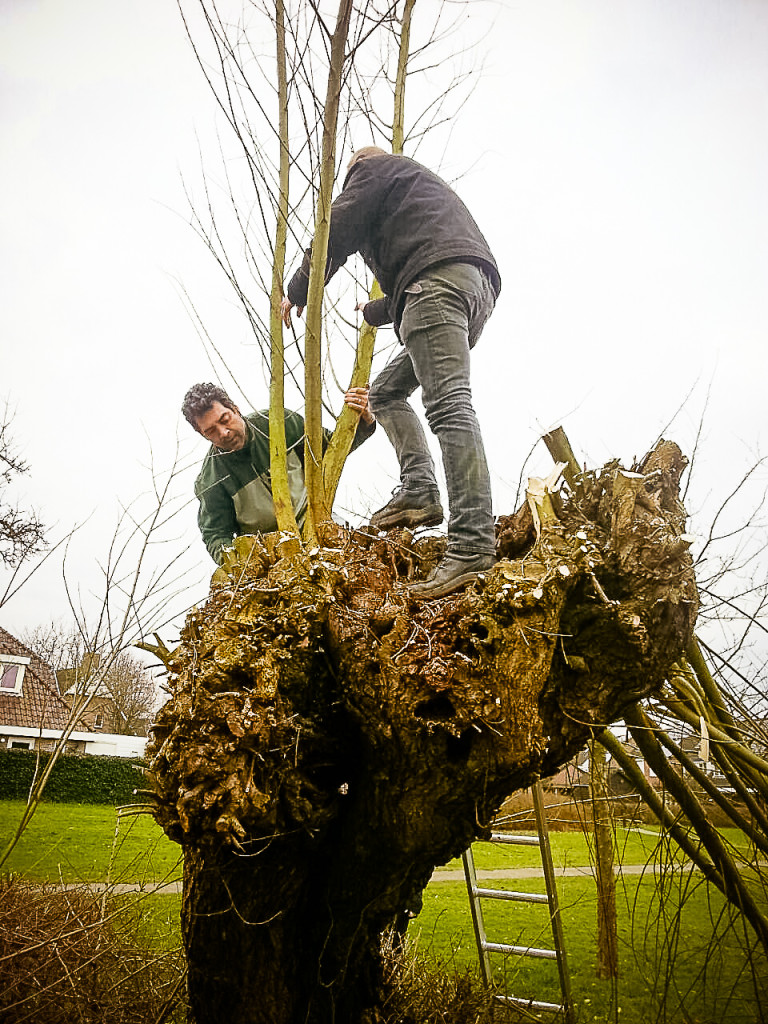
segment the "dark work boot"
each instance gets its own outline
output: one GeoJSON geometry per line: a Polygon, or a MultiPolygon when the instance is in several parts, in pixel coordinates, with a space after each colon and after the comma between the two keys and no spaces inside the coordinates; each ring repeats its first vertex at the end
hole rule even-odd
{"type": "Polygon", "coordinates": [[[455,555],[447,554],[427,580],[408,585],[408,595],[420,600],[443,597],[465,584],[473,581],[481,573],[492,568],[496,562],[494,556],[483,554],[462,558],[455,555]]]}
{"type": "Polygon", "coordinates": [[[444,513],[437,494],[416,493],[400,488],[385,506],[373,514],[370,520],[370,527],[380,530],[387,530],[399,527],[415,528],[419,526],[437,526],[444,520],[444,513]]]}

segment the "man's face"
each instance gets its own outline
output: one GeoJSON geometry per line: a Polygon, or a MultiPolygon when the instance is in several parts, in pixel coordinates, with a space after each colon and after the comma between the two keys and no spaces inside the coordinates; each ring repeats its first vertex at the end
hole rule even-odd
{"type": "Polygon", "coordinates": [[[231,409],[217,401],[213,403],[212,407],[197,419],[197,431],[216,447],[225,452],[234,452],[243,448],[246,441],[246,428],[245,423],[237,408],[231,409]]]}

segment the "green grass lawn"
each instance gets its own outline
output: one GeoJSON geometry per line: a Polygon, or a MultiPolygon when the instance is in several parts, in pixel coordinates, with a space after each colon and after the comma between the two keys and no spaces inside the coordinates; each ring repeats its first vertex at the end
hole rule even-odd
{"type": "MultiPolygon", "coordinates": [[[[573,994],[581,1022],[619,1021],[623,1024],[647,1024],[654,1020],[695,1024],[757,1024],[763,1020],[738,930],[726,928],[725,901],[696,875],[676,873],[665,886],[648,877],[628,876],[617,884],[620,955],[618,984],[596,980],[596,899],[594,881],[586,878],[563,878],[558,887],[573,994]],[[667,995],[666,1016],[657,1016],[664,991],[667,995]]],[[[423,910],[408,930],[422,951],[442,963],[476,967],[478,956],[464,882],[432,882],[425,891],[423,910]]],[[[488,941],[552,948],[552,936],[545,907],[521,903],[482,901],[488,941]]],[[[501,989],[518,996],[558,1002],[560,997],[557,969],[554,961],[492,954],[492,965],[501,989]]],[[[497,883],[519,891],[542,892],[544,884],[536,879],[497,883]]],[[[762,999],[768,999],[768,968],[758,954],[755,963],[762,999]]]]}
{"type": "MultiPolygon", "coordinates": [[[[660,882],[660,866],[677,858],[652,829],[617,833],[624,862],[650,865],[645,875],[620,878],[617,896],[620,934],[620,978],[617,986],[596,980],[596,899],[594,882],[588,878],[561,878],[558,885],[574,995],[579,1008],[579,1023],[662,1024],[754,1024],[768,1018],[767,1008],[760,1013],[744,947],[744,930],[725,928],[728,915],[722,898],[697,875],[676,870],[660,882]],[[664,991],[668,994],[665,1015],[657,1013],[664,991]]],[[[36,880],[148,882],[180,878],[179,848],[168,840],[149,816],[118,819],[115,808],[89,805],[42,804],[4,869],[36,880]]],[[[438,962],[477,968],[477,955],[464,881],[441,881],[439,877],[425,890],[423,911],[409,928],[409,936],[424,954],[438,962]]],[[[484,904],[488,939],[516,944],[550,946],[552,939],[545,907],[488,900],[484,904]]],[[[120,897],[124,915],[135,916],[139,933],[158,950],[170,950],[179,945],[179,896],[145,895],[120,897]]],[[[551,961],[493,956],[499,982],[514,994],[558,1001],[557,969],[551,961]]],[[[538,849],[480,843],[473,848],[478,869],[540,866],[538,849]]],[[[591,862],[588,844],[581,833],[564,832],[550,834],[555,867],[584,866],[591,862]]],[[[0,802],[0,840],[4,849],[24,808],[21,802],[0,802]]],[[[543,879],[493,882],[494,887],[542,892],[543,879]]],[[[763,999],[768,989],[765,962],[757,963],[763,999]]],[[[723,830],[724,838],[746,847],[735,830],[723,830]]],[[[460,860],[445,867],[460,868],[460,860]]]]}
{"type": "MultiPolygon", "coordinates": [[[[149,815],[142,815],[118,819],[116,809],[110,806],[42,803],[4,869],[35,879],[62,879],[67,882],[105,880],[108,870],[113,881],[136,881],[164,879],[174,871],[179,859],[179,847],[168,840],[149,815]]],[[[541,863],[539,849],[532,847],[479,843],[473,848],[478,869],[538,867],[541,863]]],[[[592,859],[584,835],[576,832],[560,832],[550,834],[555,868],[588,865],[592,859]]],[[[657,836],[620,830],[619,839],[625,863],[645,863],[658,845],[657,836]]],[[[24,804],[19,801],[0,801],[0,845],[4,848],[24,810],[24,804]]],[[[461,868],[460,858],[447,863],[446,868],[461,868]]]]}
{"type": "MultiPolygon", "coordinates": [[[[149,815],[118,818],[116,808],[110,806],[45,803],[40,805],[18,844],[2,869],[35,880],[61,880],[65,882],[102,881],[108,878],[114,882],[128,883],[178,879],[181,875],[180,848],[169,840],[149,815]]],[[[17,801],[0,801],[0,851],[4,851],[21,817],[25,804],[17,801]]]]}
{"type": "MultiPolygon", "coordinates": [[[[43,803],[38,809],[17,847],[4,867],[5,871],[17,872],[31,879],[62,879],[66,882],[105,880],[109,876],[112,881],[135,882],[180,877],[179,847],[168,840],[149,814],[119,818],[113,806],[43,803]]],[[[679,851],[659,839],[658,831],[644,827],[640,830],[617,829],[617,845],[622,862],[626,864],[653,864],[679,857],[679,851]]],[[[476,842],[473,849],[476,866],[480,870],[537,867],[541,864],[539,848],[476,842]]],[[[592,859],[586,838],[581,832],[554,832],[549,835],[555,869],[590,865],[592,859]]],[[[22,801],[0,801],[0,850],[4,850],[24,810],[22,801]]],[[[721,834],[736,845],[746,848],[744,837],[735,829],[722,829],[721,834]]],[[[461,859],[455,859],[444,866],[450,869],[461,869],[461,859]]]]}
{"type": "MultiPolygon", "coordinates": [[[[658,828],[643,826],[639,829],[617,828],[615,834],[616,860],[628,865],[649,864],[659,864],[673,860],[677,862],[684,859],[676,845],[661,837],[658,828]]],[[[473,845],[473,854],[476,868],[483,870],[489,869],[539,867],[541,863],[541,855],[538,847],[479,842],[473,845]]],[[[556,870],[572,867],[589,866],[593,861],[588,838],[581,832],[550,832],[550,840],[553,862],[556,870]]],[[[750,846],[743,834],[734,827],[719,830],[724,839],[745,854],[750,846]]],[[[461,869],[462,863],[459,857],[446,864],[446,868],[461,869]]]]}
{"type": "MultiPolygon", "coordinates": [[[[477,869],[489,869],[541,867],[541,855],[539,847],[483,842],[473,844],[473,854],[477,869]]],[[[555,869],[589,865],[592,861],[587,840],[582,832],[550,832],[550,843],[555,869]]],[[[658,845],[658,833],[647,829],[641,832],[618,829],[617,834],[617,844],[624,863],[644,863],[652,857],[658,845]]],[[[456,858],[445,867],[460,869],[462,865],[460,858],[456,858]]]]}

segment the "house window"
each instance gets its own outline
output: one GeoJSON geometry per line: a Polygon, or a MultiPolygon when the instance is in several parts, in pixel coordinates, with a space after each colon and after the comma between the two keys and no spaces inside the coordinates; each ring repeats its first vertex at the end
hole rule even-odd
{"type": "Polygon", "coordinates": [[[26,666],[30,663],[30,659],[25,657],[4,654],[0,654],[0,693],[9,693],[22,694],[22,683],[26,666]]]}
{"type": "Polygon", "coordinates": [[[10,744],[10,749],[22,749],[29,750],[33,749],[33,744],[32,740],[12,740],[10,744]]]}
{"type": "Polygon", "coordinates": [[[96,713],[94,721],[94,729],[99,729],[103,728],[104,722],[104,716],[100,713],[96,713]]]}

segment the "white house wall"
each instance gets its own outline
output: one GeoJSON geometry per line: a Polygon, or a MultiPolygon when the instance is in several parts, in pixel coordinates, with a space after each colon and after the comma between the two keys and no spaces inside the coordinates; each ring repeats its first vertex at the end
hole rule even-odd
{"type": "MultiPolygon", "coordinates": [[[[74,731],[69,735],[70,740],[84,743],[84,753],[88,755],[102,755],[124,757],[143,757],[147,741],[146,737],[126,736],[114,734],[93,733],[74,731]]],[[[60,730],[38,729],[0,725],[0,750],[9,747],[14,738],[53,740],[58,740],[62,734],[60,730]]]]}

